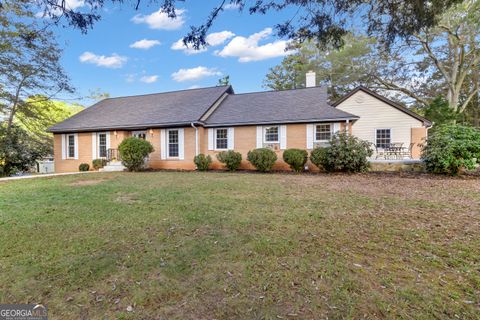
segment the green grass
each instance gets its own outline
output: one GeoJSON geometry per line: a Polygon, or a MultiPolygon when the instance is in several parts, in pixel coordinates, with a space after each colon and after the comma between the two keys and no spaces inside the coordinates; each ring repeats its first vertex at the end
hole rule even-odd
{"type": "Polygon", "coordinates": [[[362,318],[421,319],[480,318],[480,181],[426,176],[371,175],[317,175],[154,172],[150,173],[107,173],[0,182],[0,303],[45,303],[51,319],[95,318],[142,319],[273,319],[304,318],[354,319],[362,318]],[[127,306],[133,306],[133,312],[127,312],[127,306]]]}

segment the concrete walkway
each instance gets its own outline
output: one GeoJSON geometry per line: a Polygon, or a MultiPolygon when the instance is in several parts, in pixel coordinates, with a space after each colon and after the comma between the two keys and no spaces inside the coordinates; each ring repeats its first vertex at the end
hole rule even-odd
{"type": "Polygon", "coordinates": [[[61,173],[43,174],[39,174],[20,176],[8,177],[0,178],[0,182],[13,180],[28,179],[38,178],[47,177],[51,177],[69,175],[87,174],[90,173],[98,173],[98,171],[87,171],[85,172],[75,172],[61,173]]]}

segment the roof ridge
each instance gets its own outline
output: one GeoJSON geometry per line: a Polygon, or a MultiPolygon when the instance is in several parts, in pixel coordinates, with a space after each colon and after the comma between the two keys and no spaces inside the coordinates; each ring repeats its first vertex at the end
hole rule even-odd
{"type": "Polygon", "coordinates": [[[162,92],[143,94],[135,95],[131,95],[116,97],[112,97],[106,98],[100,101],[109,100],[125,98],[138,97],[153,95],[159,95],[173,93],[189,91],[193,91],[200,90],[218,88],[223,88],[228,89],[226,88],[231,87],[231,85],[224,85],[220,86],[214,86],[197,88],[185,89],[177,90],[162,92]]]}
{"type": "Polygon", "coordinates": [[[320,89],[327,88],[324,86],[316,86],[314,87],[295,88],[290,89],[286,89],[274,90],[275,89],[264,91],[257,91],[253,92],[237,93],[233,94],[233,96],[238,95],[245,95],[252,94],[267,93],[284,92],[293,91],[297,91],[309,89],[320,89]]]}

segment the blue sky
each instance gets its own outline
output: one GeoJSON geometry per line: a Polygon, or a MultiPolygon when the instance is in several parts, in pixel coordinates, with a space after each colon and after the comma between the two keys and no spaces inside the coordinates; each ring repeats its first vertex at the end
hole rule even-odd
{"type": "MultiPolygon", "coordinates": [[[[108,92],[112,97],[160,92],[216,85],[218,79],[229,74],[232,85],[237,93],[263,90],[262,81],[269,68],[283,60],[285,41],[276,37],[271,29],[277,23],[290,17],[291,12],[274,13],[267,15],[252,15],[232,9],[224,11],[211,30],[209,41],[212,45],[205,51],[196,54],[182,48],[180,44],[173,45],[187,33],[190,25],[200,25],[205,19],[218,0],[179,2],[178,12],[180,18],[175,21],[169,20],[159,11],[159,5],[144,3],[139,11],[135,11],[130,4],[106,6],[100,21],[85,35],[74,29],[58,27],[54,29],[60,44],[64,49],[62,63],[77,90],[76,96],[87,96],[89,92],[98,88],[103,92],[108,92]]],[[[74,6],[81,8],[82,0],[67,0],[74,6]]],[[[89,101],[79,101],[88,105],[89,101]]]]}

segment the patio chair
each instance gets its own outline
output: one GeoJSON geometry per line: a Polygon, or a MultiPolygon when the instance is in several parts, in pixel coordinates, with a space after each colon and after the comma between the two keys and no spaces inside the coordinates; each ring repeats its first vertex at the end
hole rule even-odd
{"type": "Polygon", "coordinates": [[[415,145],[415,143],[410,143],[408,149],[407,148],[403,148],[401,155],[402,155],[402,159],[406,158],[409,159],[413,159],[412,152],[413,148],[415,145]]]}

